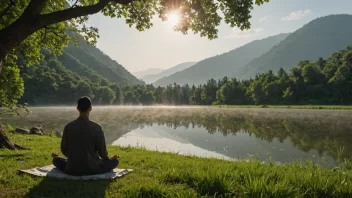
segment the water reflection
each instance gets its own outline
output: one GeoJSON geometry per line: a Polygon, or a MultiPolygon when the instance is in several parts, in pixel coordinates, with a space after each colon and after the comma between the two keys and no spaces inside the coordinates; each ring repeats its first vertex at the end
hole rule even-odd
{"type": "MultiPolygon", "coordinates": [[[[229,160],[233,160],[230,157],[215,150],[212,150],[197,143],[201,143],[205,140],[202,138],[198,138],[198,140],[194,142],[190,141],[189,137],[192,137],[192,134],[199,132],[196,128],[193,130],[188,130],[181,127],[175,130],[169,128],[165,126],[157,126],[155,127],[147,127],[142,129],[140,128],[132,131],[124,135],[117,140],[113,142],[113,145],[130,146],[135,146],[145,148],[149,150],[154,150],[166,152],[171,152],[180,154],[185,155],[194,155],[202,157],[212,157],[229,160]],[[189,133],[185,134],[182,133],[189,133]]],[[[205,137],[202,135],[207,134],[206,131],[201,130],[200,137],[205,137]]]]}
{"type": "MultiPolygon", "coordinates": [[[[300,158],[306,159],[315,156],[322,156],[333,161],[339,158],[351,158],[352,145],[352,128],[349,122],[352,117],[352,111],[318,110],[240,109],[230,109],[186,107],[182,108],[128,107],[95,107],[92,115],[92,119],[102,124],[106,134],[106,139],[109,144],[132,145],[142,145],[150,149],[154,149],[177,152],[185,154],[196,154],[202,156],[208,156],[224,158],[245,158],[248,154],[257,156],[261,159],[266,159],[270,156],[279,161],[287,161],[300,158]]],[[[35,124],[43,124],[47,130],[60,129],[69,121],[77,117],[74,108],[34,108],[32,115],[23,120],[15,119],[7,117],[3,118],[3,122],[18,126],[29,126],[35,124]]]]}

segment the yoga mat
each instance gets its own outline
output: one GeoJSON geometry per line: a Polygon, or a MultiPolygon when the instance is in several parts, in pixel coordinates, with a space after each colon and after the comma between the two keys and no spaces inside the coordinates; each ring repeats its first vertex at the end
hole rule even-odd
{"type": "Polygon", "coordinates": [[[78,180],[114,180],[114,179],[122,177],[127,174],[133,171],[132,169],[115,169],[110,172],[103,174],[92,175],[84,176],[76,176],[68,175],[54,167],[53,165],[47,165],[49,166],[31,168],[33,169],[20,170],[19,173],[25,173],[33,176],[42,177],[49,177],[61,179],[78,180]]]}

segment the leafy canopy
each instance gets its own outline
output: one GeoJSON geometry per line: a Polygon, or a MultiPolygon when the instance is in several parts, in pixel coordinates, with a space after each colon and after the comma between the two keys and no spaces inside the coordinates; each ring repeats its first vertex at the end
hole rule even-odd
{"type": "MultiPolygon", "coordinates": [[[[254,3],[260,5],[270,0],[190,0],[88,0],[39,0],[45,2],[37,20],[41,20],[41,16],[49,18],[53,15],[59,13],[58,18],[63,18],[51,21],[53,24],[47,24],[36,31],[19,44],[15,50],[25,56],[28,66],[40,61],[40,48],[46,48],[50,49],[56,54],[60,54],[62,50],[72,38],[67,34],[67,30],[74,31],[82,34],[89,43],[95,44],[98,37],[98,29],[90,26],[86,23],[89,18],[88,11],[84,11],[99,5],[101,9],[96,12],[102,12],[105,16],[115,18],[124,18],[128,25],[142,31],[152,27],[152,19],[156,14],[163,20],[167,20],[167,16],[171,12],[177,11],[180,16],[180,22],[174,27],[175,31],[181,32],[185,34],[192,32],[201,36],[213,39],[217,38],[218,28],[222,19],[232,27],[238,26],[241,30],[250,28],[250,24],[249,20],[251,17],[250,12],[253,8],[254,3]]],[[[0,31],[10,25],[22,15],[29,4],[38,0],[2,0],[0,7],[0,31]]],[[[42,20],[47,23],[51,22],[42,20]]]]}

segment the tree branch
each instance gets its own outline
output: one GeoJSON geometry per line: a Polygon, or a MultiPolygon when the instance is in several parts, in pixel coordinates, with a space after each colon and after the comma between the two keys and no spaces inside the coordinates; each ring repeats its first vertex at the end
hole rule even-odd
{"type": "MultiPolygon", "coordinates": [[[[38,30],[42,28],[37,28],[37,17],[40,16],[40,13],[43,9],[48,0],[30,0],[29,4],[28,5],[25,9],[24,11],[18,19],[8,26],[0,30],[0,39],[3,35],[7,38],[4,38],[7,42],[11,41],[13,46],[15,44],[19,41],[21,41],[28,37],[29,35],[38,30]],[[23,32],[24,28],[28,33],[26,34],[23,32]]],[[[13,0],[10,1],[13,2],[13,0]]]]}
{"type": "MultiPolygon", "coordinates": [[[[62,40],[67,39],[65,37],[61,35],[54,31],[50,31],[47,33],[51,33],[58,37],[60,37],[62,40]]],[[[52,30],[50,29],[52,28],[46,27],[48,28],[44,28],[47,29],[52,30]]]]}
{"type": "Polygon", "coordinates": [[[41,28],[48,25],[64,21],[82,16],[90,15],[93,14],[97,13],[103,9],[109,2],[115,2],[121,4],[126,5],[132,2],[134,0],[101,0],[97,3],[92,5],[86,6],[78,6],[63,10],[47,14],[40,15],[39,20],[41,28]]]}
{"type": "Polygon", "coordinates": [[[33,15],[31,16],[35,15],[39,15],[41,11],[42,11],[44,7],[47,2],[47,0],[31,0],[27,7],[24,11],[22,15],[21,14],[21,18],[23,16],[33,15]]]}
{"type": "Polygon", "coordinates": [[[77,1],[71,6],[71,8],[76,7],[77,4],[79,0],[75,0],[77,1]]]}
{"type": "MultiPolygon", "coordinates": [[[[0,30],[0,45],[6,46],[0,54],[7,54],[12,49],[19,43],[26,39],[30,35],[44,27],[71,19],[96,13],[102,10],[108,3],[112,2],[120,4],[126,5],[134,1],[132,0],[99,0],[99,2],[95,4],[87,6],[79,6],[46,14],[40,14],[46,4],[47,4],[48,0],[30,0],[28,5],[20,17],[14,22],[8,26],[0,30]]],[[[0,61],[0,71],[3,63],[3,59],[1,56],[0,61]]]]}

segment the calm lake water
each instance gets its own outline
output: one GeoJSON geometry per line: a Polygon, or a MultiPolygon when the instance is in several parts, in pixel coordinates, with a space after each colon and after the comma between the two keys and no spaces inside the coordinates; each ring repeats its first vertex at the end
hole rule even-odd
{"type": "MultiPolygon", "coordinates": [[[[230,160],[245,159],[251,156],[263,160],[271,159],[281,162],[288,162],[300,159],[311,159],[319,162],[323,157],[329,163],[333,163],[339,158],[352,158],[352,124],[351,126],[352,111],[344,110],[311,110],[277,109],[229,109],[210,107],[93,107],[91,119],[101,124],[105,132],[106,140],[108,144],[127,146],[144,147],[150,150],[154,150],[206,157],[213,157],[230,160]]],[[[56,130],[62,131],[65,124],[78,116],[74,107],[41,107],[32,109],[32,114],[22,119],[6,116],[1,118],[3,123],[7,123],[17,127],[30,127],[42,124],[45,128],[45,132],[56,130]]]]}

